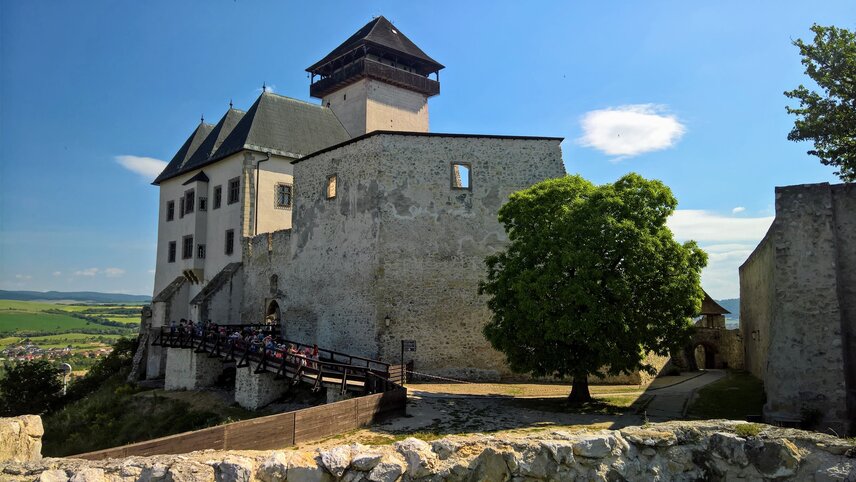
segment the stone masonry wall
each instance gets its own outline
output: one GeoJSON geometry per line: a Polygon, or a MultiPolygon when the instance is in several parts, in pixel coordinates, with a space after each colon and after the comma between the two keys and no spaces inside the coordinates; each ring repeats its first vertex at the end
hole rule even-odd
{"type": "Polygon", "coordinates": [[[182,348],[167,348],[165,383],[165,390],[195,390],[206,387],[212,386],[223,369],[223,364],[219,358],[210,358],[207,353],[195,353],[194,349],[182,348]]]}
{"type": "Polygon", "coordinates": [[[844,363],[842,348],[841,315],[837,296],[836,246],[830,195],[828,185],[795,186],[776,189],[775,268],[774,275],[775,299],[766,372],[764,378],[767,401],[764,410],[765,418],[800,418],[800,413],[807,409],[822,414],[824,426],[832,426],[840,433],[846,433],[846,419],[844,363]]]}
{"type": "Polygon", "coordinates": [[[821,184],[781,187],[776,189],[776,218],[764,240],[741,268],[741,316],[747,368],[764,381],[767,399],[763,414],[769,420],[797,420],[813,417],[820,417],[820,426],[832,428],[840,433],[848,433],[853,429],[854,395],[850,395],[848,404],[848,388],[856,391],[856,348],[853,334],[856,330],[856,240],[856,192],[851,186],[821,184]]]}
{"type": "Polygon", "coordinates": [[[508,238],[497,218],[499,209],[513,192],[526,188],[540,181],[565,175],[559,140],[444,137],[380,136],[384,157],[377,181],[381,197],[377,288],[375,294],[379,318],[390,317],[390,327],[380,326],[378,336],[382,358],[398,361],[401,339],[418,340],[417,351],[406,354],[407,359],[415,359],[415,370],[469,378],[493,378],[509,372],[500,353],[492,349],[482,334],[482,328],[491,316],[484,297],[477,295],[478,283],[485,274],[484,257],[504,248],[508,238]],[[470,189],[451,188],[452,163],[466,163],[470,168],[470,189]]]}
{"type": "Polygon", "coordinates": [[[740,326],[744,347],[744,368],[762,381],[765,375],[775,294],[775,288],[773,284],[774,258],[774,242],[771,238],[775,224],[739,270],[740,294],[740,326]]]}
{"type": "Polygon", "coordinates": [[[77,459],[46,458],[37,463],[0,462],[0,475],[7,481],[56,481],[119,482],[164,480],[273,482],[394,481],[430,480],[439,481],[554,481],[575,480],[598,481],[635,480],[691,481],[700,480],[810,480],[827,481],[856,479],[855,448],[851,441],[803,431],[719,420],[700,422],[673,422],[612,430],[570,432],[558,430],[527,435],[479,435],[455,436],[429,442],[410,437],[393,445],[371,446],[354,444],[311,450],[219,452],[209,451],[188,454],[88,461],[77,459]]]}

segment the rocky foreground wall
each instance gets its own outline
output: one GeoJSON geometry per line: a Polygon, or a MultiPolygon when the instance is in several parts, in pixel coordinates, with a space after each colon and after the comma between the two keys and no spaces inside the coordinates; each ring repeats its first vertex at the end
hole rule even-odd
{"type": "Polygon", "coordinates": [[[370,447],[357,444],[322,449],[263,452],[223,452],[205,451],[182,455],[135,457],[94,462],[72,459],[45,458],[39,462],[0,464],[0,479],[14,481],[58,481],[85,482],[108,481],[391,481],[429,480],[433,481],[630,480],[731,480],[735,479],[856,480],[856,448],[847,440],[803,431],[727,421],[671,422],[624,429],[582,432],[553,431],[529,435],[480,435],[456,436],[430,442],[409,438],[391,445],[370,447]]]}
{"type": "MultiPolygon", "coordinates": [[[[44,431],[40,416],[26,415],[21,417],[0,418],[0,461],[24,462],[37,461],[41,459],[42,437],[44,431]]],[[[1,475],[0,480],[3,480],[1,475]]]]}

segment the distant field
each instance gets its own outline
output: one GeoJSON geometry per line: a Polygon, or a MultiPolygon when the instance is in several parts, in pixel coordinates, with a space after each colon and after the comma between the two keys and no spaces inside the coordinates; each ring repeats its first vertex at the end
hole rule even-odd
{"type": "Polygon", "coordinates": [[[0,338],[0,350],[7,348],[7,347],[21,344],[27,339],[33,344],[37,345],[43,348],[63,348],[71,345],[74,351],[85,350],[102,347],[113,342],[122,335],[104,334],[95,335],[78,333],[66,333],[64,334],[26,337],[15,336],[0,338]]]}
{"type": "Polygon", "coordinates": [[[76,330],[87,328],[98,328],[100,327],[85,320],[72,317],[68,315],[39,312],[15,311],[0,311],[0,332],[5,333],[18,333],[73,332],[76,330]]]}
{"type": "Polygon", "coordinates": [[[128,335],[135,334],[139,321],[139,305],[72,305],[6,300],[0,300],[0,333],[4,336],[38,336],[42,334],[79,334],[88,339],[94,336],[111,334],[114,338],[123,334],[128,335]],[[128,326],[110,326],[71,316],[73,314],[97,317],[128,326]]]}

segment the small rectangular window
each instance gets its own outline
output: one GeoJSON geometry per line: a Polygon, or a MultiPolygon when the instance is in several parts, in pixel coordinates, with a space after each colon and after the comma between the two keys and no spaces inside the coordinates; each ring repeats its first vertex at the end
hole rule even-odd
{"type": "Polygon", "coordinates": [[[205,257],[206,251],[206,245],[204,244],[198,244],[197,247],[197,258],[202,259],[206,258],[205,257]]]}
{"type": "Polygon", "coordinates": [[[220,208],[222,200],[222,186],[219,185],[214,187],[213,196],[214,194],[213,205],[212,209],[216,209],[220,208]]]}
{"type": "Polygon", "coordinates": [[[239,201],[239,192],[240,182],[239,178],[234,178],[228,181],[228,204],[232,204],[239,201]]]}
{"type": "Polygon", "coordinates": [[[185,196],[186,200],[185,201],[185,213],[192,213],[194,210],[195,199],[195,195],[194,190],[186,191],[185,196]]]}
{"type": "Polygon", "coordinates": [[[177,248],[175,240],[168,243],[168,263],[172,263],[176,261],[176,252],[177,248]]]}
{"type": "Polygon", "coordinates": [[[179,213],[179,217],[183,219],[185,212],[185,198],[182,196],[180,199],[179,213]]]}
{"type": "Polygon", "coordinates": [[[202,211],[207,211],[207,198],[205,197],[200,197],[199,200],[199,210],[202,211]]]}
{"type": "Polygon", "coordinates": [[[174,218],[175,212],[175,202],[173,201],[168,201],[167,203],[167,207],[166,220],[171,222],[174,218]]]}
{"type": "Polygon", "coordinates": [[[182,259],[191,259],[193,256],[193,235],[183,236],[183,244],[182,259]]]}
{"type": "Polygon", "coordinates": [[[233,254],[234,250],[234,229],[230,229],[226,230],[225,237],[225,255],[229,255],[233,254]]]}
{"type": "Polygon", "coordinates": [[[332,199],[336,197],[337,191],[337,176],[338,175],[334,174],[327,177],[326,182],[326,186],[325,193],[327,199],[332,199]]]}
{"type": "Polygon", "coordinates": [[[451,187],[454,189],[471,190],[471,165],[468,163],[451,163],[451,187]]]}
{"type": "Polygon", "coordinates": [[[292,204],[292,186],[288,184],[280,183],[276,185],[275,192],[275,206],[278,208],[291,208],[292,204]]]}

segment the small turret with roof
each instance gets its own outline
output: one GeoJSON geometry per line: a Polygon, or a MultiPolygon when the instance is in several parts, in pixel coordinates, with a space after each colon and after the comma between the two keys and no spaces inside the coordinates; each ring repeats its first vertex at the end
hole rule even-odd
{"type": "Polygon", "coordinates": [[[311,75],[310,96],[322,99],[322,105],[330,107],[345,127],[352,138],[376,130],[388,130],[428,132],[428,116],[427,99],[440,93],[439,72],[444,66],[430,57],[388,20],[380,15],[364,26],[319,61],[306,69],[311,75]]]}

